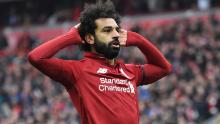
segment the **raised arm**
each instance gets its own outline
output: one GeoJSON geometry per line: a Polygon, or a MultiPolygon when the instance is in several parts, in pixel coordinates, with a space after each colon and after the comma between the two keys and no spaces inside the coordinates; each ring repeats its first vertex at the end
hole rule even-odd
{"type": "Polygon", "coordinates": [[[171,72],[172,68],[171,65],[159,50],[149,41],[142,36],[134,32],[128,31],[127,33],[127,37],[126,46],[137,46],[144,55],[146,58],[148,63],[143,65],[141,68],[142,68],[143,76],[143,80],[140,85],[152,83],[158,80],[167,75],[171,72]]]}
{"type": "Polygon", "coordinates": [[[53,79],[62,83],[65,81],[70,80],[71,76],[69,76],[67,75],[71,73],[70,71],[71,71],[69,68],[65,67],[68,63],[63,60],[56,58],[52,58],[58,51],[65,47],[70,45],[74,45],[81,44],[82,42],[82,41],[79,34],[78,35],[78,31],[76,28],[72,28],[70,31],[64,34],[46,42],[36,48],[29,53],[28,58],[31,64],[39,70],[45,74],[53,79]]]}

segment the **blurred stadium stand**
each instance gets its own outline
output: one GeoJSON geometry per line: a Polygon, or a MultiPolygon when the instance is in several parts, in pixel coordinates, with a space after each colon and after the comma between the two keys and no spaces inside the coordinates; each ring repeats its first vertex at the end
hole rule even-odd
{"type": "MultiPolygon", "coordinates": [[[[220,76],[220,8],[220,0],[122,0],[113,0],[116,4],[118,10],[123,17],[122,22],[122,27],[126,29],[138,32],[150,39],[165,55],[171,62],[174,67],[174,73],[154,84],[143,87],[139,89],[140,93],[140,114],[141,124],[216,124],[220,123],[220,76]]],[[[88,4],[94,1],[48,0],[40,1],[32,0],[0,0],[0,40],[0,123],[7,124],[23,123],[30,124],[35,123],[44,124],[59,124],[63,123],[72,124],[79,124],[78,115],[62,86],[39,73],[36,69],[32,68],[27,61],[27,53],[36,46],[45,41],[61,34],[67,31],[77,23],[77,19],[84,2],[88,4]]],[[[126,48],[121,51],[120,56],[126,62],[139,64],[144,62],[143,57],[137,48],[126,48]]],[[[82,55],[77,46],[72,46],[63,50],[57,54],[58,57],[66,59],[80,59],[82,55]]]]}

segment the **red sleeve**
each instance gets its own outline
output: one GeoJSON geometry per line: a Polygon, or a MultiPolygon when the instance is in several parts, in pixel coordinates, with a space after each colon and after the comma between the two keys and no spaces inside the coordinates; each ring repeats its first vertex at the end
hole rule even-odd
{"type": "MultiPolygon", "coordinates": [[[[144,55],[146,58],[148,63],[143,65],[138,68],[140,69],[139,71],[143,78],[139,80],[140,84],[138,85],[142,85],[152,83],[162,78],[170,73],[172,69],[171,65],[159,50],[149,41],[142,36],[134,32],[132,32],[128,31],[128,38],[126,42],[126,46],[137,46],[144,55]]],[[[141,77],[140,75],[139,77],[141,77]]]]}
{"type": "Polygon", "coordinates": [[[64,84],[64,85],[68,85],[64,83],[71,81],[69,80],[75,80],[72,74],[72,70],[69,65],[71,64],[67,60],[63,60],[56,58],[52,58],[58,51],[65,47],[70,45],[74,45],[81,44],[82,41],[79,34],[78,35],[78,30],[74,28],[73,27],[70,31],[65,34],[64,34],[46,42],[36,48],[29,53],[28,58],[31,64],[43,73],[45,74],[54,80],[55,80],[64,84]]]}

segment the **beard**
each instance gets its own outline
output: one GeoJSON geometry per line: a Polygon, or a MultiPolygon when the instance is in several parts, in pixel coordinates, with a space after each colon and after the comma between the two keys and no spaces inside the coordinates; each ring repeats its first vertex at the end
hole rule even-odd
{"type": "Polygon", "coordinates": [[[117,42],[119,43],[118,39],[116,39],[112,41],[107,44],[102,42],[99,40],[97,39],[99,38],[93,37],[95,38],[94,41],[95,39],[94,47],[97,53],[104,55],[105,58],[110,59],[116,58],[118,56],[120,49],[120,47],[115,47],[111,46],[113,45],[113,42],[117,42]]]}

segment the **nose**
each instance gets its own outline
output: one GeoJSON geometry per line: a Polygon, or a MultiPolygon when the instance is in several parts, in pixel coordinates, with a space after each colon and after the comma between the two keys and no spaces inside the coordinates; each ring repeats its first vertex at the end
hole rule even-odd
{"type": "Polygon", "coordinates": [[[120,35],[118,31],[114,30],[113,33],[113,39],[118,39],[120,35]]]}

